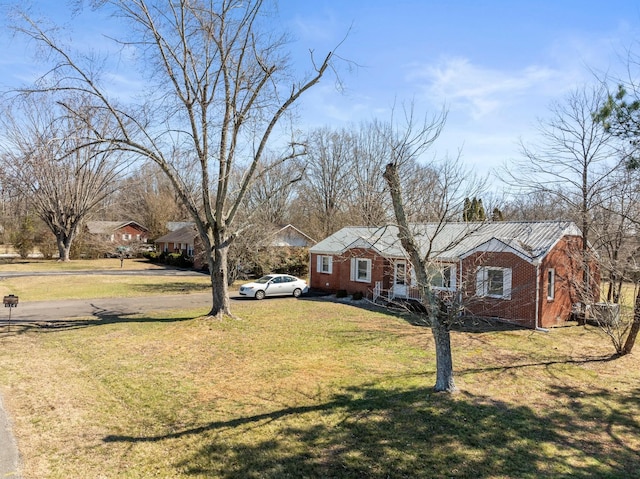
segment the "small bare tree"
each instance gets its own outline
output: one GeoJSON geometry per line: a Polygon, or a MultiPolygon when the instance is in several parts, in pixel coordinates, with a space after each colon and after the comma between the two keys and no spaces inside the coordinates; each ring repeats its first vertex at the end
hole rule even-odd
{"type": "MultiPolygon", "coordinates": [[[[84,140],[89,134],[86,121],[78,116],[68,116],[66,110],[54,103],[28,97],[16,99],[0,120],[4,133],[5,140],[0,162],[2,166],[2,183],[28,200],[33,209],[55,236],[60,260],[68,261],[72,243],[85,219],[114,189],[116,180],[126,165],[119,153],[96,144],[85,147],[84,140]]],[[[99,110],[79,97],[66,99],[83,118],[89,118],[101,134],[108,134],[109,124],[99,110]]]]}
{"type": "Polygon", "coordinates": [[[450,339],[450,329],[457,316],[455,302],[448,302],[436,293],[432,285],[432,272],[438,252],[431,247],[441,233],[446,223],[454,218],[461,218],[464,197],[476,195],[482,186],[482,182],[476,182],[470,174],[463,182],[459,162],[445,162],[440,172],[437,200],[438,206],[433,210],[437,213],[430,237],[419,239],[428,246],[420,248],[405,209],[402,184],[399,171],[403,164],[415,159],[423,153],[435,142],[443,128],[446,120],[446,112],[425,121],[418,125],[411,110],[405,112],[406,126],[402,132],[395,132],[388,138],[392,153],[392,162],[387,165],[383,176],[388,185],[398,229],[398,238],[412,265],[421,303],[425,311],[427,321],[431,326],[435,343],[436,361],[436,391],[452,392],[456,390],[450,339]]]}
{"type": "MultiPolygon", "coordinates": [[[[285,37],[275,37],[265,18],[262,0],[198,0],[177,2],[166,0],[102,0],[94,3],[130,25],[130,37],[119,41],[128,51],[135,51],[141,63],[139,69],[148,76],[148,99],[143,105],[123,105],[110,95],[95,76],[95,62],[85,64],[27,16],[19,30],[49,50],[57,61],[49,76],[49,92],[64,89],[80,90],[89,93],[118,126],[118,132],[100,136],[98,140],[157,163],[170,180],[178,195],[196,224],[200,239],[207,256],[212,288],[212,306],[209,316],[231,315],[228,287],[227,255],[230,245],[246,226],[236,223],[246,195],[253,182],[270,140],[285,115],[306,91],[318,83],[329,67],[333,53],[326,54],[319,63],[313,63],[313,71],[301,81],[291,80],[284,48],[285,37]],[[238,168],[243,171],[241,183],[236,188],[233,179],[238,168]]],[[[292,141],[282,155],[282,159],[299,157],[304,151],[303,146],[292,141]]],[[[71,105],[67,105],[71,114],[80,113],[71,105]]]]}

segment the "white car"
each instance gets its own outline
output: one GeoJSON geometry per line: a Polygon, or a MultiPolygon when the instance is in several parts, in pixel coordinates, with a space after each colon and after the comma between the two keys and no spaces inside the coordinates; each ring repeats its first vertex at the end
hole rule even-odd
{"type": "Polygon", "coordinates": [[[306,281],[290,275],[284,274],[271,274],[262,277],[253,282],[242,285],[239,290],[239,295],[253,297],[260,300],[268,296],[280,296],[291,295],[298,297],[309,290],[306,281]]]}

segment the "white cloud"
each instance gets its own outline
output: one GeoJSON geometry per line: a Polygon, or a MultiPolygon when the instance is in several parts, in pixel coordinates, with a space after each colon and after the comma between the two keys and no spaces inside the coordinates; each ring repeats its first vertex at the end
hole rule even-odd
{"type": "MultiPolygon", "coordinates": [[[[414,83],[422,83],[422,90],[427,97],[433,100],[446,103],[451,110],[467,110],[473,119],[478,120],[511,106],[522,99],[542,90],[548,90],[548,84],[559,85],[561,78],[560,73],[550,68],[533,66],[516,71],[506,71],[486,68],[472,64],[469,60],[462,58],[451,58],[434,65],[429,65],[413,68],[408,80],[414,83]]],[[[550,90],[558,91],[556,87],[550,90]]]]}

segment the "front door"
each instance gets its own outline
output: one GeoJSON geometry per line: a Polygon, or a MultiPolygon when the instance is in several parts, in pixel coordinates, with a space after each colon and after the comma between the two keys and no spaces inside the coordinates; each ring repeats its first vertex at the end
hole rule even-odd
{"type": "Polygon", "coordinates": [[[394,276],[393,291],[393,295],[397,297],[407,297],[407,262],[404,260],[396,260],[394,267],[394,276]]]}

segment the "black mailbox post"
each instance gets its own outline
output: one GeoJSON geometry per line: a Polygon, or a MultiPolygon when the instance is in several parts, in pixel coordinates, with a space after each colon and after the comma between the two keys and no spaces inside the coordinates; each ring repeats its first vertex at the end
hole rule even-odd
{"type": "Polygon", "coordinates": [[[8,331],[10,331],[11,319],[11,312],[12,308],[17,307],[19,299],[18,296],[11,294],[12,295],[4,296],[3,300],[4,306],[10,308],[9,311],[9,316],[8,331]]]}

